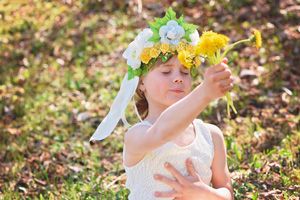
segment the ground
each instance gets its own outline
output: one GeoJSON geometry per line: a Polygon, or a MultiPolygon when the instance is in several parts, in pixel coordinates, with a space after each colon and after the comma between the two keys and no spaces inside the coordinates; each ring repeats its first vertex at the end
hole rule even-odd
{"type": "MultiPolygon", "coordinates": [[[[229,64],[235,76],[235,86],[232,92],[234,101],[239,114],[232,113],[231,118],[227,118],[225,101],[214,102],[198,117],[206,121],[218,125],[224,133],[228,155],[228,163],[231,174],[236,199],[299,199],[300,184],[300,102],[299,98],[300,90],[299,53],[300,49],[299,0],[277,1],[264,0],[252,1],[247,0],[187,1],[142,1],[125,1],[84,1],[65,0],[61,1],[14,1],[2,0],[0,6],[0,199],[114,199],[126,199],[128,192],[124,185],[126,178],[122,164],[122,142],[125,129],[121,122],[109,139],[92,146],[87,142],[108,110],[119,89],[120,83],[127,69],[126,64],[121,55],[128,45],[142,28],[147,27],[147,22],[163,15],[164,9],[171,5],[177,13],[183,13],[186,20],[199,25],[199,31],[212,30],[225,34],[233,41],[248,37],[253,27],[262,31],[263,47],[258,50],[254,47],[242,46],[229,54],[229,64]]],[[[133,107],[129,106],[126,116],[131,124],[138,120],[134,114],[133,107]]],[[[194,82],[194,86],[201,82],[201,72],[199,78],[194,82]]],[[[207,66],[203,65],[200,72],[207,66]]]]}

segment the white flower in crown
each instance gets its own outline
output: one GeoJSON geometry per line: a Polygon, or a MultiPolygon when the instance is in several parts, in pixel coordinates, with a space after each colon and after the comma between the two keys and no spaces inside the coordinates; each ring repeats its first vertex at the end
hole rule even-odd
{"type": "Polygon", "coordinates": [[[196,30],[191,34],[189,36],[191,40],[192,41],[188,43],[192,45],[192,46],[196,46],[198,43],[200,39],[199,34],[197,30],[196,30]]]}
{"type": "Polygon", "coordinates": [[[185,35],[185,31],[182,26],[178,25],[178,24],[175,20],[171,20],[167,22],[167,24],[159,28],[159,34],[161,38],[161,43],[164,43],[176,45],[180,42],[181,38],[185,35]]]}
{"type": "Polygon", "coordinates": [[[122,56],[126,59],[127,59],[127,64],[133,68],[134,69],[136,69],[140,67],[141,65],[141,61],[140,56],[144,48],[151,47],[154,45],[154,44],[155,43],[147,41],[152,37],[153,33],[152,30],[149,28],[147,28],[145,29],[137,35],[137,37],[130,43],[128,47],[125,51],[122,56]]]}

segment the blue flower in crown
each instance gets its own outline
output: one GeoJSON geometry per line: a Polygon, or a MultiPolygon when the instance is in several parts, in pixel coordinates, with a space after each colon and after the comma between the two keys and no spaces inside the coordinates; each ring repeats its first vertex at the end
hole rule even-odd
{"type": "Polygon", "coordinates": [[[167,24],[159,28],[159,34],[161,38],[161,43],[164,43],[176,45],[180,42],[181,38],[185,35],[185,32],[182,26],[178,25],[178,23],[174,20],[169,20],[167,24]]]}
{"type": "Polygon", "coordinates": [[[169,8],[168,8],[164,17],[162,18],[155,18],[155,22],[150,22],[149,25],[153,33],[153,36],[148,40],[156,43],[157,42],[166,43],[176,45],[183,39],[190,43],[193,45],[197,44],[195,40],[198,40],[199,36],[197,29],[198,26],[184,22],[184,18],[182,14],[179,18],[176,18],[176,14],[171,7],[169,8]],[[198,34],[198,38],[196,37],[198,34]]]}

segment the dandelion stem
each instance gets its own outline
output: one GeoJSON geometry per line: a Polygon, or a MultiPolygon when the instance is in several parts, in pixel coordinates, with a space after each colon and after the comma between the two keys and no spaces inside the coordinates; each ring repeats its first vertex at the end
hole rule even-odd
{"type": "Polygon", "coordinates": [[[254,36],[249,37],[251,38],[240,40],[234,43],[227,46],[224,51],[222,55],[222,58],[224,58],[228,52],[236,46],[242,43],[251,42],[251,41],[254,36]]]}

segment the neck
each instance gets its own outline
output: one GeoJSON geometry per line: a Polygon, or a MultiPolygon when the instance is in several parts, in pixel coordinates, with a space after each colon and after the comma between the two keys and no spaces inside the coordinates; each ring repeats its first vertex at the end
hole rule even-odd
{"type": "Polygon", "coordinates": [[[145,120],[151,123],[151,124],[155,123],[155,122],[159,117],[164,110],[168,108],[168,106],[160,104],[153,102],[149,103],[148,101],[148,114],[146,118],[143,120],[145,120]]]}

